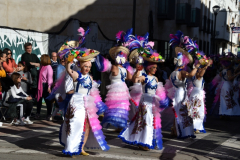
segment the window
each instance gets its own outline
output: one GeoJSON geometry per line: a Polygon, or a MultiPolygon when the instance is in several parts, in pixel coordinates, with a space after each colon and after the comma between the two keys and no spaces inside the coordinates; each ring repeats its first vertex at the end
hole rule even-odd
{"type": "Polygon", "coordinates": [[[169,42],[165,42],[164,47],[164,53],[160,54],[162,55],[165,55],[165,59],[168,59],[170,56],[170,51],[169,42]]]}

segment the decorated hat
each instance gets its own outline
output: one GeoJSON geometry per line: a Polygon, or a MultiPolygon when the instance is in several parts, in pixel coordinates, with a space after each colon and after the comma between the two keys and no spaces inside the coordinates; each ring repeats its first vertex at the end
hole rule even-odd
{"type": "Polygon", "coordinates": [[[201,66],[204,66],[208,64],[208,63],[212,63],[212,59],[211,58],[206,56],[204,52],[200,51],[195,55],[195,62],[194,67],[198,62],[199,64],[200,62],[201,66]]]}
{"type": "Polygon", "coordinates": [[[115,59],[119,53],[121,53],[125,55],[126,58],[129,54],[129,49],[123,46],[114,46],[116,47],[112,47],[109,51],[109,53],[112,59],[115,59]]]}
{"type": "Polygon", "coordinates": [[[72,61],[75,59],[77,59],[79,61],[89,61],[93,59],[101,52],[92,49],[82,48],[82,46],[85,42],[85,37],[89,32],[89,28],[85,31],[81,26],[78,30],[79,34],[79,41],[73,41],[65,42],[60,49],[58,53],[59,57],[61,58],[66,57],[64,58],[68,58],[68,61],[72,61]]]}
{"type": "Polygon", "coordinates": [[[73,49],[70,51],[71,55],[72,56],[77,59],[77,60],[81,62],[82,61],[90,61],[94,59],[100,52],[95,50],[84,48],[82,48],[78,50],[74,49],[73,49]]]}
{"type": "Polygon", "coordinates": [[[68,48],[69,49],[75,48],[79,46],[79,42],[77,41],[68,41],[64,43],[60,48],[58,52],[64,51],[63,50],[68,48]]]}
{"type": "Polygon", "coordinates": [[[144,63],[143,58],[138,52],[137,50],[139,49],[134,49],[136,50],[132,51],[129,57],[129,62],[133,64],[139,64],[137,63],[141,64],[144,63]]]}
{"type": "Polygon", "coordinates": [[[191,55],[188,53],[190,52],[188,52],[182,48],[180,47],[175,47],[175,51],[176,55],[177,56],[179,52],[180,52],[186,56],[189,60],[189,63],[193,63],[193,59],[191,55]]]}
{"type": "Polygon", "coordinates": [[[143,54],[142,55],[142,56],[144,60],[149,62],[158,63],[165,62],[165,61],[161,55],[155,51],[151,50],[151,51],[144,50],[143,54]]]}
{"type": "MultiPolygon", "coordinates": [[[[170,39],[171,37],[170,43],[169,41],[171,47],[174,48],[176,56],[178,56],[179,53],[182,53],[186,59],[187,58],[188,58],[188,62],[191,63],[193,63],[193,59],[190,53],[195,54],[196,54],[198,50],[198,46],[196,42],[197,41],[194,41],[187,36],[183,36],[185,35],[180,31],[176,31],[178,32],[175,34],[170,34],[170,39]]],[[[187,65],[186,63],[185,65],[187,65]]]]}

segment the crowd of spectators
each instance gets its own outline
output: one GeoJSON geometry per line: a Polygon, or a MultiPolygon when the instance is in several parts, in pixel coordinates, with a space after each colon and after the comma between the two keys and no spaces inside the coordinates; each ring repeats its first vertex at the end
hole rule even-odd
{"type": "Polygon", "coordinates": [[[11,120],[12,124],[19,125],[31,124],[34,123],[30,120],[30,116],[35,119],[40,119],[40,115],[42,104],[42,99],[44,99],[47,107],[47,111],[46,120],[51,120],[53,102],[46,99],[50,93],[57,76],[57,67],[59,63],[56,52],[51,53],[51,58],[48,54],[41,55],[40,59],[36,54],[32,53],[32,43],[25,43],[24,47],[25,51],[21,57],[21,61],[19,61],[17,65],[16,62],[12,56],[12,51],[7,48],[0,50],[0,90],[2,94],[2,107],[6,107],[7,111],[5,115],[0,115],[0,116],[4,116],[11,120]],[[37,108],[36,113],[33,113],[33,105],[36,104],[37,108]]]}

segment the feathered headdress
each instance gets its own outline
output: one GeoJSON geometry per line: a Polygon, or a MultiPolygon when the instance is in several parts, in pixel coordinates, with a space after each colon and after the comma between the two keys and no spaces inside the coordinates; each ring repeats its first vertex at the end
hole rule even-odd
{"type": "MultiPolygon", "coordinates": [[[[69,54],[73,52],[75,50],[81,50],[82,45],[85,43],[85,37],[89,32],[90,31],[89,26],[86,31],[81,27],[78,29],[79,35],[78,33],[79,37],[79,41],[78,42],[76,41],[68,41],[63,44],[60,49],[58,53],[58,54],[60,58],[60,59],[65,58],[67,58],[69,54]]],[[[79,55],[75,53],[74,56],[75,58],[79,55]]]]}
{"type": "Polygon", "coordinates": [[[194,51],[195,54],[197,52],[199,48],[196,42],[197,41],[194,41],[188,37],[186,35],[185,38],[184,45],[188,52],[191,53],[194,51]]]}
{"type": "Polygon", "coordinates": [[[180,31],[178,30],[176,34],[174,35],[175,34],[170,34],[169,36],[171,40],[170,39],[169,46],[173,47],[176,46],[182,47],[183,45],[184,47],[184,34],[180,31]]]}
{"type": "Polygon", "coordinates": [[[127,32],[121,31],[119,31],[116,35],[117,42],[119,46],[123,46],[126,47],[130,44],[126,43],[132,40],[131,39],[135,36],[132,35],[133,29],[132,28],[126,31],[127,32]]]}
{"type": "Polygon", "coordinates": [[[148,40],[149,36],[149,33],[147,33],[143,36],[132,36],[132,37],[127,43],[129,44],[128,47],[131,52],[129,59],[130,63],[143,63],[143,59],[142,57],[144,53],[147,53],[149,56],[145,55],[145,57],[150,57],[150,50],[151,51],[153,50],[154,42],[148,40]]]}
{"type": "MultiPolygon", "coordinates": [[[[170,34],[171,41],[170,39],[169,46],[171,46],[175,51],[177,57],[180,51],[183,54],[181,55],[185,55],[184,57],[188,59],[188,63],[192,63],[193,61],[193,59],[191,55],[190,56],[190,52],[191,52],[195,51],[194,52],[198,51],[198,46],[195,41],[194,41],[187,36],[183,36],[185,35],[180,31],[176,31],[178,32],[174,35],[175,34],[170,34]]],[[[187,63],[184,63],[184,65],[187,65],[187,63]]]]}

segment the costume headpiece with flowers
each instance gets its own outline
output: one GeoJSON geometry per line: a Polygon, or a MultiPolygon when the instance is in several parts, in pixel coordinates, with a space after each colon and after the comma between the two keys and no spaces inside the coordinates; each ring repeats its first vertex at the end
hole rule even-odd
{"type": "Polygon", "coordinates": [[[121,31],[119,31],[116,35],[117,42],[117,46],[112,47],[109,51],[109,53],[112,59],[116,61],[116,63],[121,64],[121,65],[125,63],[126,61],[127,63],[127,58],[129,54],[129,49],[127,48],[129,39],[131,39],[132,35],[132,30],[133,32],[132,28],[126,31],[127,32],[121,31]]]}
{"type": "Polygon", "coordinates": [[[164,62],[164,60],[162,56],[155,51],[153,50],[154,44],[154,42],[148,40],[149,34],[150,33],[147,33],[143,36],[131,36],[131,38],[127,43],[129,44],[128,47],[131,52],[129,59],[130,63],[139,63],[139,61],[142,62],[141,60],[141,57],[146,61],[159,63],[160,62],[164,62]],[[140,59],[138,59],[139,57],[140,59]]]}
{"type": "MultiPolygon", "coordinates": [[[[176,57],[180,51],[184,57],[185,54],[185,57],[189,59],[189,63],[192,63],[193,61],[193,59],[191,55],[189,54],[191,53],[195,54],[198,50],[198,44],[197,46],[196,41],[194,41],[187,36],[183,36],[185,35],[180,31],[176,31],[178,32],[175,34],[170,34],[170,39],[171,37],[170,43],[169,41],[171,47],[174,49],[175,49],[176,57]]],[[[188,65],[186,64],[185,64],[183,65],[188,65]]]]}
{"type": "Polygon", "coordinates": [[[198,52],[195,56],[195,62],[193,66],[194,69],[195,67],[195,65],[200,62],[201,66],[204,66],[208,64],[209,62],[212,63],[212,62],[211,58],[206,56],[204,52],[200,51],[198,51],[198,52]]]}
{"type": "Polygon", "coordinates": [[[81,26],[78,30],[79,34],[79,42],[75,41],[65,42],[61,48],[60,49],[58,53],[58,54],[61,60],[63,57],[68,58],[69,61],[73,61],[74,57],[75,58],[79,61],[87,61],[92,60],[100,53],[97,51],[92,49],[82,48],[82,47],[85,42],[85,36],[89,33],[90,29],[89,28],[85,31],[81,26]],[[71,42],[72,45],[69,45],[70,42],[71,42]]]}

